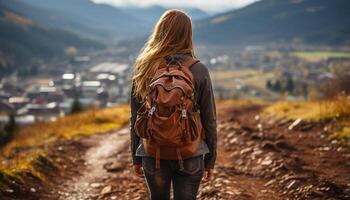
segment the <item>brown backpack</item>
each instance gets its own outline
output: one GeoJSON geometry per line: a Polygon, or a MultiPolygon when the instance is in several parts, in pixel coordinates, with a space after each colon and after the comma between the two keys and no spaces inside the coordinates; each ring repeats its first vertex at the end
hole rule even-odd
{"type": "Polygon", "coordinates": [[[183,160],[192,156],[197,150],[202,138],[204,138],[204,133],[201,122],[199,110],[195,99],[194,82],[192,74],[188,68],[199,61],[192,58],[180,63],[160,66],[149,84],[146,98],[141,107],[137,112],[135,127],[136,132],[139,137],[143,138],[143,143],[147,153],[156,158],[156,168],[160,168],[160,159],[175,160],[179,161],[180,170],[183,170],[183,160]]]}

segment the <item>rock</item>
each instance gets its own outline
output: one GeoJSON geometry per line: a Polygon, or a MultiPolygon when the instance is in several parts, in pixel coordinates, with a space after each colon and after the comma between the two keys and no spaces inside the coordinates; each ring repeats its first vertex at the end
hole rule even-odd
{"type": "Polygon", "coordinates": [[[268,156],[266,157],[261,161],[261,165],[265,165],[266,166],[272,164],[273,162],[271,158],[271,157],[268,156]]]}
{"type": "Polygon", "coordinates": [[[299,130],[304,132],[307,131],[311,130],[312,129],[314,125],[310,123],[308,124],[306,124],[301,127],[300,128],[299,130]]]}
{"type": "Polygon", "coordinates": [[[293,180],[287,185],[287,189],[295,189],[299,187],[301,185],[299,181],[295,180],[293,180]]]}
{"type": "Polygon", "coordinates": [[[112,186],[108,185],[109,186],[105,186],[101,191],[100,194],[103,195],[110,193],[112,190],[112,186]]]}
{"type": "Polygon", "coordinates": [[[240,155],[242,155],[252,151],[252,148],[248,148],[250,147],[243,149],[240,151],[240,155]]]}
{"type": "Polygon", "coordinates": [[[264,185],[266,187],[271,185],[277,181],[274,179],[273,179],[269,181],[264,185]]]}
{"type": "Polygon", "coordinates": [[[9,193],[13,193],[15,191],[12,189],[6,189],[5,192],[9,193]]]}
{"type": "Polygon", "coordinates": [[[283,141],[279,141],[275,143],[275,146],[280,149],[289,150],[296,150],[296,148],[288,144],[287,142],[283,141]]]}
{"type": "Polygon", "coordinates": [[[227,133],[227,138],[229,138],[229,139],[234,137],[235,133],[236,132],[232,132],[228,134],[227,133]]]}
{"type": "Polygon", "coordinates": [[[113,162],[109,162],[105,164],[104,163],[103,167],[106,171],[111,172],[117,172],[123,170],[125,167],[120,163],[113,162]]]}
{"type": "Polygon", "coordinates": [[[257,121],[260,120],[260,115],[257,115],[253,118],[257,121]]]}
{"type": "Polygon", "coordinates": [[[258,129],[261,130],[263,129],[263,126],[260,122],[257,126],[258,129]]]}
{"type": "Polygon", "coordinates": [[[250,133],[254,131],[251,127],[244,126],[240,127],[245,131],[250,133]]]}
{"type": "Polygon", "coordinates": [[[278,150],[275,145],[274,143],[270,142],[266,142],[262,144],[262,148],[267,150],[278,151],[278,150]]]}
{"type": "Polygon", "coordinates": [[[234,144],[238,142],[236,141],[239,139],[235,138],[233,138],[230,140],[229,141],[230,144],[234,144]]]}
{"type": "Polygon", "coordinates": [[[291,122],[291,120],[286,118],[285,119],[281,119],[278,123],[277,126],[280,127],[281,127],[291,122]]]}
{"type": "Polygon", "coordinates": [[[101,184],[99,183],[93,183],[89,185],[92,187],[95,188],[101,187],[101,184]]]}
{"type": "Polygon", "coordinates": [[[288,128],[288,130],[292,130],[298,126],[302,121],[302,120],[303,119],[299,118],[293,122],[288,128]]]}

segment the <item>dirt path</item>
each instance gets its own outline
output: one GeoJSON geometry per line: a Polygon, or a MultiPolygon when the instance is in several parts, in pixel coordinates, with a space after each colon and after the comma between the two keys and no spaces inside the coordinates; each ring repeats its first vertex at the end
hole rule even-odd
{"type": "MultiPolygon", "coordinates": [[[[328,139],[326,132],[322,131],[327,124],[310,124],[302,123],[291,130],[287,129],[294,121],[282,119],[264,119],[260,116],[261,106],[251,105],[237,108],[227,107],[218,107],[218,155],[217,164],[214,173],[214,180],[209,183],[202,184],[197,199],[243,200],[248,199],[266,200],[289,199],[350,199],[350,152],[348,148],[342,147],[334,141],[328,139]]],[[[98,199],[111,200],[147,199],[147,189],[143,180],[132,175],[131,170],[129,139],[129,129],[125,128],[115,132],[94,136],[69,143],[57,144],[53,149],[56,153],[56,160],[62,160],[59,164],[64,169],[51,181],[49,192],[41,194],[42,199],[75,200],[98,199]]]]}
{"type": "MultiPolygon", "coordinates": [[[[42,199],[73,200],[103,199],[108,196],[108,199],[121,199],[117,194],[120,191],[126,191],[132,189],[131,182],[135,177],[130,177],[129,164],[129,156],[125,152],[129,146],[129,128],[126,127],[115,132],[102,135],[98,135],[81,139],[77,146],[77,142],[66,144],[56,145],[55,149],[61,150],[61,154],[57,157],[66,157],[60,165],[65,169],[52,182],[50,193],[42,193],[42,199]],[[128,184],[124,184],[122,179],[131,181],[128,184]],[[119,188],[115,185],[125,186],[125,188],[119,188]],[[112,184],[108,184],[112,180],[112,184]]],[[[134,187],[141,185],[143,187],[142,181],[137,181],[140,183],[134,187]]],[[[124,194],[129,194],[130,193],[124,192],[124,194]]]]}
{"type": "Polygon", "coordinates": [[[103,179],[107,179],[111,177],[104,168],[104,164],[115,161],[117,159],[113,155],[123,149],[125,143],[127,142],[128,138],[125,134],[128,134],[128,129],[124,128],[114,133],[106,135],[103,137],[92,137],[85,141],[88,144],[93,146],[87,150],[83,157],[85,167],[82,170],[81,175],[73,179],[66,182],[63,187],[61,192],[58,192],[60,195],[58,199],[63,200],[69,200],[88,199],[94,197],[95,193],[93,192],[93,188],[98,188],[103,187],[103,179]]]}

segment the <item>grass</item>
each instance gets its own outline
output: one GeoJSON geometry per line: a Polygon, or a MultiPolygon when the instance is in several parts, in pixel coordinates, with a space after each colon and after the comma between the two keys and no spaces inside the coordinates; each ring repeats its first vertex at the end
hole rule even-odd
{"type": "Polygon", "coordinates": [[[26,185],[25,180],[28,172],[39,180],[45,181],[44,169],[51,169],[56,167],[54,163],[45,154],[45,146],[41,146],[47,144],[61,138],[70,139],[82,136],[86,136],[95,134],[104,133],[117,129],[125,125],[129,122],[129,115],[130,111],[128,105],[118,106],[119,107],[100,109],[93,109],[80,113],[60,118],[54,122],[41,122],[21,128],[10,143],[3,147],[0,153],[4,156],[9,157],[17,149],[23,149],[25,151],[17,152],[15,158],[0,163],[0,177],[4,177],[0,181],[0,191],[9,185],[11,180],[15,179],[18,183],[26,185]]]}
{"type": "Polygon", "coordinates": [[[94,134],[103,133],[119,128],[124,125],[129,121],[129,109],[127,105],[118,107],[102,109],[92,109],[85,112],[67,116],[60,118],[54,122],[42,122],[31,125],[23,128],[19,130],[12,142],[6,145],[3,149],[5,151],[11,149],[15,147],[26,147],[37,146],[56,140],[57,138],[61,138],[70,139],[74,137],[81,136],[93,135],[94,134]]]}
{"type": "Polygon", "coordinates": [[[344,96],[340,96],[333,100],[315,101],[289,101],[279,102],[270,106],[265,109],[264,113],[274,115],[280,117],[284,117],[292,119],[296,119],[300,118],[307,121],[321,121],[333,119],[346,118],[350,118],[350,100],[344,96]]]}
{"type": "Polygon", "coordinates": [[[268,73],[257,71],[259,70],[249,69],[241,69],[239,70],[218,70],[210,71],[210,74],[213,81],[214,82],[223,86],[226,88],[233,88],[238,82],[241,83],[263,90],[265,90],[266,81],[273,78],[274,76],[273,72],[268,73]]]}
{"type": "Polygon", "coordinates": [[[21,149],[28,149],[41,146],[54,141],[60,138],[69,139],[81,136],[86,136],[95,134],[104,133],[120,128],[129,122],[129,107],[125,105],[112,108],[98,109],[95,108],[84,112],[60,118],[54,122],[42,122],[27,126],[20,129],[11,142],[3,147],[0,153],[4,156],[10,155],[16,148],[21,149]]]}
{"type": "Polygon", "coordinates": [[[313,61],[323,60],[329,58],[350,58],[350,52],[341,52],[323,51],[298,51],[296,52],[291,52],[290,54],[291,56],[295,56],[306,60],[313,61]]]}
{"type": "Polygon", "coordinates": [[[342,144],[346,144],[350,145],[350,125],[348,126],[346,126],[342,128],[341,129],[334,132],[333,137],[338,138],[342,144]]]}
{"type": "Polygon", "coordinates": [[[339,96],[333,100],[321,101],[290,101],[280,102],[272,105],[268,107],[264,110],[264,114],[293,119],[298,119],[300,118],[306,121],[313,122],[319,122],[327,120],[333,120],[334,124],[332,130],[333,132],[331,136],[332,137],[339,140],[342,144],[346,144],[350,145],[350,98],[345,96],[339,96]]]}

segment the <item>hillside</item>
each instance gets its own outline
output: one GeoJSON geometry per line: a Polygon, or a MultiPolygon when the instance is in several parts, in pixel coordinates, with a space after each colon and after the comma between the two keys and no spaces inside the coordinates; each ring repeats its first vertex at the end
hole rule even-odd
{"type": "MultiPolygon", "coordinates": [[[[160,17],[168,8],[156,5],[148,7],[126,7],[122,8],[124,11],[140,19],[146,20],[148,22],[152,25],[153,25],[157,22],[160,17]]],[[[204,11],[200,9],[196,8],[177,8],[183,10],[189,14],[193,20],[200,20],[209,17],[210,15],[204,11]]]]}
{"type": "MultiPolygon", "coordinates": [[[[349,163],[350,144],[349,131],[346,138],[337,136],[334,131],[341,127],[349,127],[349,102],[345,105],[347,109],[346,113],[339,114],[333,107],[328,111],[335,111],[326,114],[334,120],[318,121],[319,113],[316,109],[312,114],[316,118],[300,119],[298,113],[308,111],[310,105],[316,108],[320,102],[282,102],[277,104],[236,101],[217,101],[218,143],[218,155],[212,181],[201,184],[197,198],[201,200],[217,199],[228,200],[238,199],[261,200],[302,199],[308,200],[321,199],[335,199],[344,200],[350,198],[349,176],[350,172],[349,163]]],[[[92,199],[111,200],[147,199],[147,189],[144,180],[133,175],[130,157],[130,137],[128,123],[130,109],[126,106],[88,111],[75,115],[65,117],[55,122],[36,124],[25,128],[7,145],[0,152],[3,161],[0,165],[0,199],[52,200],[57,199],[92,199]]]]}
{"type": "Polygon", "coordinates": [[[102,31],[95,28],[91,26],[87,26],[81,23],[79,19],[66,16],[62,13],[38,8],[25,3],[27,1],[15,0],[8,1],[6,0],[0,0],[0,2],[8,8],[21,15],[31,19],[42,25],[46,27],[67,30],[83,36],[89,38],[95,39],[100,41],[104,38],[111,37],[106,31],[102,31]]]}
{"type": "Polygon", "coordinates": [[[136,17],[126,12],[121,9],[108,5],[104,4],[96,4],[89,0],[62,0],[58,1],[36,0],[20,0],[23,2],[34,7],[42,9],[51,12],[59,13],[62,16],[64,16],[69,19],[74,19],[74,21],[86,27],[89,27],[99,31],[106,32],[116,40],[138,36],[146,33],[150,31],[150,27],[148,23],[144,20],[136,17]]]}
{"type": "Polygon", "coordinates": [[[45,60],[50,58],[63,56],[66,48],[72,46],[81,49],[91,49],[100,48],[104,47],[100,44],[91,40],[83,39],[76,35],[63,30],[47,28],[38,24],[34,21],[19,14],[4,6],[0,3],[0,44],[1,42],[0,51],[0,59],[1,57],[0,68],[1,74],[5,74],[12,71],[22,65],[29,66],[36,60],[45,60]]]}
{"type": "Polygon", "coordinates": [[[318,43],[339,44],[350,40],[350,1],[344,0],[288,0],[284,1],[276,0],[262,0],[237,10],[230,11],[196,23],[196,38],[202,42],[216,43],[253,44],[267,42],[274,42],[299,40],[309,43],[318,43]]]}

